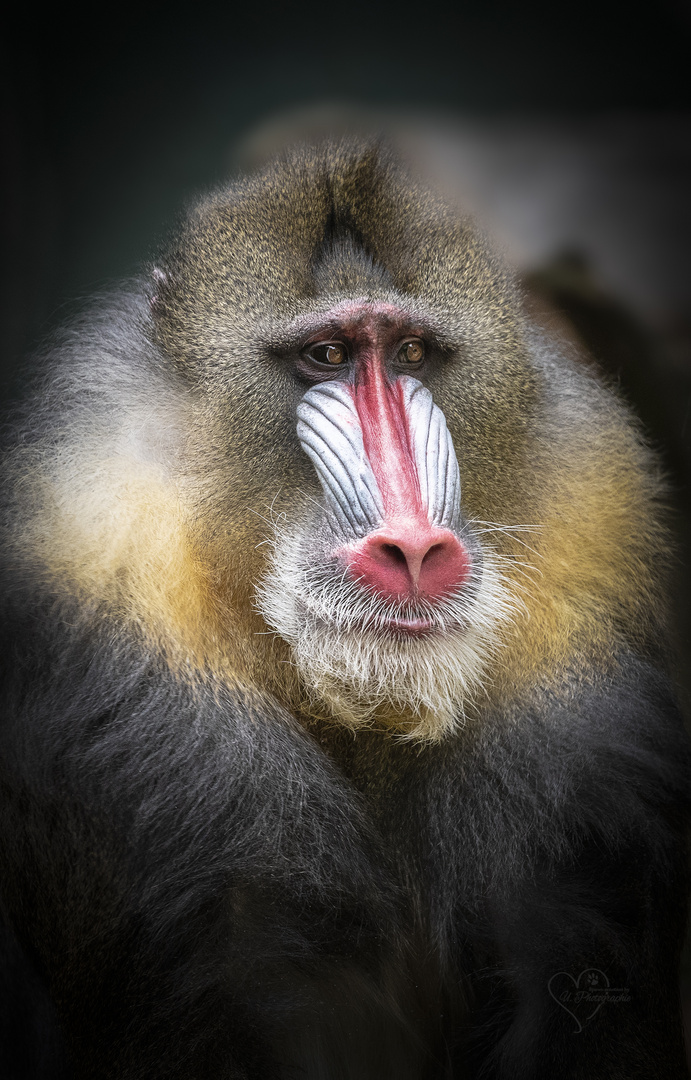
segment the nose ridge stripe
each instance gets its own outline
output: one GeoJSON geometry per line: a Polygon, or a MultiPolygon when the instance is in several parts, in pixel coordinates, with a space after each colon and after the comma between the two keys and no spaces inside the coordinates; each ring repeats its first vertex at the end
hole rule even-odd
{"type": "Polygon", "coordinates": [[[389,384],[379,362],[373,361],[363,364],[353,394],[355,406],[362,427],[364,448],[383,497],[385,520],[404,512],[420,512],[423,508],[417,471],[415,465],[405,390],[400,380],[389,384]]]}

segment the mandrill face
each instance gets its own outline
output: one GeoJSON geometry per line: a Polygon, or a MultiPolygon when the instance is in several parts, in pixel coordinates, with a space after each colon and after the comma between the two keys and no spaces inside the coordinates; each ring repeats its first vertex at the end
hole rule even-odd
{"type": "Polygon", "coordinates": [[[467,695],[480,684],[501,623],[513,608],[491,556],[486,556],[462,512],[459,463],[443,412],[416,374],[424,374],[427,349],[436,347],[432,327],[403,304],[362,298],[343,301],[325,312],[297,321],[302,338],[297,368],[309,387],[297,407],[297,435],[318,476],[322,494],[300,527],[278,529],[273,567],[260,588],[260,606],[266,621],[290,643],[304,684],[344,721],[355,725],[378,715],[412,738],[439,737],[462,720],[467,695]]]}

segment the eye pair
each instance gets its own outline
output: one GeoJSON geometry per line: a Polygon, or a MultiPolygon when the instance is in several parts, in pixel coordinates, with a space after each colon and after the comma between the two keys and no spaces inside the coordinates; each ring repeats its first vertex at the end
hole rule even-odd
{"type": "MultiPolygon", "coordinates": [[[[321,367],[328,368],[335,368],[346,364],[349,359],[348,350],[344,344],[337,341],[315,344],[304,351],[303,356],[321,367]]],[[[418,339],[412,339],[403,343],[399,349],[396,358],[399,364],[413,367],[418,366],[424,358],[424,343],[418,339]]]]}

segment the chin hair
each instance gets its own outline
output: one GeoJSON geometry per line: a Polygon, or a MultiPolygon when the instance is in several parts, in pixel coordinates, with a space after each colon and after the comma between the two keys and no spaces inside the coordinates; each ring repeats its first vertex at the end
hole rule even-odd
{"type": "Polygon", "coordinates": [[[470,580],[457,594],[431,605],[425,603],[390,605],[349,579],[328,560],[308,563],[299,531],[291,534],[284,528],[276,531],[271,567],[257,589],[257,605],[266,623],[290,644],[303,691],[302,708],[313,715],[327,715],[351,728],[384,726],[403,738],[419,741],[437,741],[463,726],[486,691],[490,663],[501,643],[500,631],[521,605],[509,589],[499,569],[500,558],[484,548],[481,558],[474,559],[470,580]],[[417,636],[395,635],[386,625],[392,617],[424,618],[433,624],[433,631],[417,636]]]}

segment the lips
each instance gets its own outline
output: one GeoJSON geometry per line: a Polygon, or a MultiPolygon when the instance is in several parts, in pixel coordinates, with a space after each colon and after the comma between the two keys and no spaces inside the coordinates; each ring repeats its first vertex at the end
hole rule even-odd
{"type": "Polygon", "coordinates": [[[408,618],[403,618],[393,617],[383,622],[378,623],[379,628],[385,629],[394,634],[405,637],[420,637],[427,636],[434,633],[439,632],[439,628],[431,621],[422,617],[408,618]]]}
{"type": "Polygon", "coordinates": [[[325,633],[333,631],[340,634],[360,633],[381,638],[389,637],[400,640],[420,639],[440,636],[463,629],[465,625],[452,603],[439,602],[435,604],[388,602],[369,588],[362,588],[360,580],[348,581],[349,575],[344,575],[341,563],[335,562],[331,569],[338,571],[338,579],[321,581],[316,589],[308,587],[300,590],[300,600],[305,616],[323,628],[325,633]],[[343,594],[339,595],[339,589],[345,587],[349,589],[350,610],[347,618],[343,617],[343,594]]]}

